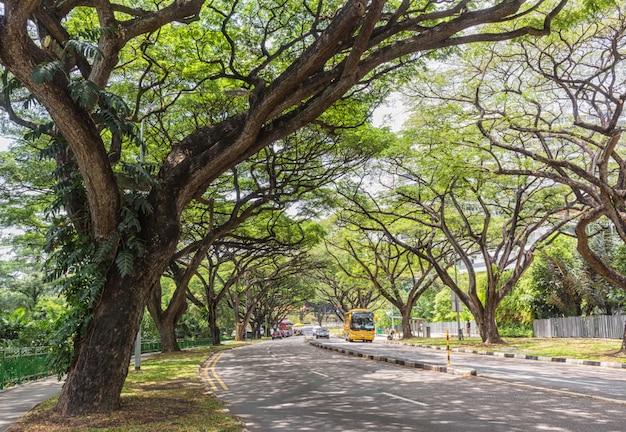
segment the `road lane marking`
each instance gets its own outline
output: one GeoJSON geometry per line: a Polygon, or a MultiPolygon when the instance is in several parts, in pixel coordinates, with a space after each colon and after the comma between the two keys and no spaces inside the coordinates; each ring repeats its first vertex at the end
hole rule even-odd
{"type": "Polygon", "coordinates": [[[217,393],[218,389],[215,383],[211,377],[209,373],[209,371],[206,367],[202,369],[202,376],[208,383],[213,391],[217,393]]]}
{"type": "Polygon", "coordinates": [[[396,395],[390,393],[382,392],[381,394],[385,395],[389,397],[401,400],[407,402],[422,406],[429,406],[425,403],[406,398],[396,395]]]}
{"type": "Polygon", "coordinates": [[[327,378],[331,377],[330,376],[319,372],[314,371],[310,371],[314,374],[327,378]]]}
{"type": "Polygon", "coordinates": [[[215,369],[215,367],[217,363],[220,359],[223,353],[224,352],[220,352],[215,358],[211,365],[211,372],[213,376],[213,377],[219,384],[222,388],[223,390],[228,391],[229,389],[228,387],[223,381],[217,373],[215,369]]]}
{"type": "Polygon", "coordinates": [[[215,368],[217,363],[221,357],[223,353],[221,352],[209,358],[211,359],[206,363],[201,371],[201,376],[206,380],[213,391],[216,392],[219,390],[217,383],[223,390],[228,391],[229,389],[227,385],[226,385],[217,373],[215,368]]]}

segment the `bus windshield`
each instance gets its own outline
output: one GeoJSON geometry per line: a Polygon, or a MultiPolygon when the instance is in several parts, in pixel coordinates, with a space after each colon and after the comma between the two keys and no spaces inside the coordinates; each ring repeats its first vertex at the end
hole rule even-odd
{"type": "Polygon", "coordinates": [[[374,325],[374,317],[372,312],[354,312],[352,315],[352,319],[349,327],[353,330],[374,330],[375,326],[374,325]]]}

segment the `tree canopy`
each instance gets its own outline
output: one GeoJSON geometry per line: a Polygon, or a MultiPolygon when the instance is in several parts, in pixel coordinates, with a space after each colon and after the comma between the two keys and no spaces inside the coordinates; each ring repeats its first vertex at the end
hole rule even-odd
{"type": "Polygon", "coordinates": [[[151,290],[171,261],[180,240],[182,214],[222,173],[304,127],[331,135],[360,126],[368,117],[374,104],[394,86],[408,80],[415,69],[461,45],[547,34],[568,0],[503,0],[494,2],[349,0],[345,2],[305,2],[179,0],[162,2],[35,0],[4,0],[0,14],[0,62],[4,87],[0,104],[8,120],[54,163],[56,199],[48,248],[58,262],[50,277],[64,277],[64,291],[75,312],[68,323],[74,345],[66,381],[56,409],[65,415],[115,409],[127,373],[132,344],[151,290]]]}

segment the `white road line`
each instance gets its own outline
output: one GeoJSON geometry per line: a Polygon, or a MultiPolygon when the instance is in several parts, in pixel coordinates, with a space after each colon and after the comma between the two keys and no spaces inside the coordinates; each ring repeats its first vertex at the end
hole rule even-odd
{"type": "Polygon", "coordinates": [[[331,376],[318,372],[314,371],[310,371],[313,373],[320,376],[328,378],[331,376]]]}
{"type": "Polygon", "coordinates": [[[425,403],[409,399],[403,397],[388,393],[384,392],[380,393],[389,397],[401,400],[418,405],[423,406],[429,406],[425,403]]]}
{"type": "Polygon", "coordinates": [[[617,404],[626,405],[626,400],[608,398],[589,394],[580,393],[564,390],[553,389],[549,388],[536,386],[517,382],[510,382],[499,379],[482,376],[481,375],[481,379],[494,382],[500,384],[502,384],[519,387],[549,393],[561,394],[567,396],[594,399],[598,400],[617,404]]]}

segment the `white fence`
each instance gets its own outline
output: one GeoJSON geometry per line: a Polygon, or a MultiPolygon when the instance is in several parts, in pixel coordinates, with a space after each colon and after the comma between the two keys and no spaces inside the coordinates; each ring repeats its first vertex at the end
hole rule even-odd
{"type": "MultiPolygon", "coordinates": [[[[459,325],[457,322],[430,322],[425,324],[425,326],[430,327],[430,337],[441,336],[445,336],[447,329],[449,332],[450,337],[457,337],[458,333],[459,325]]],[[[478,336],[478,330],[474,321],[470,321],[470,329],[471,336],[478,336]]],[[[460,327],[463,332],[463,336],[467,338],[466,330],[466,326],[467,322],[461,321],[460,323],[460,327]]]]}
{"type": "Polygon", "coordinates": [[[543,338],[593,338],[622,339],[624,331],[625,321],[626,317],[621,315],[599,315],[597,316],[573,317],[552,318],[548,319],[534,320],[533,324],[534,332],[534,337],[543,338]]]}
{"type": "MultiPolygon", "coordinates": [[[[626,315],[593,315],[595,316],[572,317],[566,317],[536,320],[533,323],[534,337],[541,338],[592,338],[615,339],[622,339],[626,322],[626,315]]],[[[429,329],[430,337],[436,337],[445,336],[447,329],[451,337],[456,337],[458,332],[458,326],[457,322],[431,322],[421,324],[429,329]]],[[[478,330],[474,321],[470,321],[471,336],[478,336],[478,330]]],[[[461,321],[460,326],[463,331],[463,335],[467,337],[465,330],[466,326],[466,322],[461,321]]],[[[413,329],[414,335],[419,336],[415,329],[413,329]]]]}

